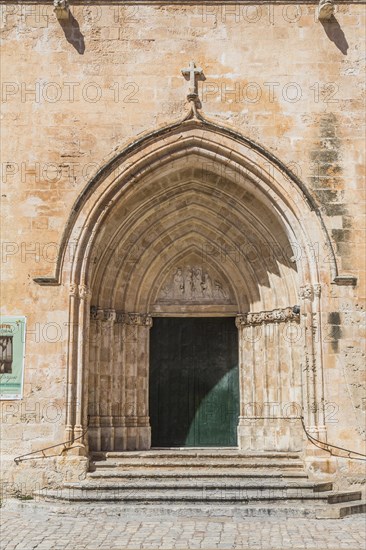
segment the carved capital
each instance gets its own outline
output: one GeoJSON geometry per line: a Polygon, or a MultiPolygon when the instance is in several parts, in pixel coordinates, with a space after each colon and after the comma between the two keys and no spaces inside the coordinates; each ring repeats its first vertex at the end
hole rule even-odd
{"type": "Polygon", "coordinates": [[[69,292],[70,296],[74,297],[78,295],[78,285],[74,283],[72,283],[71,285],[70,283],[69,292]]]}
{"type": "Polygon", "coordinates": [[[235,324],[238,329],[242,327],[247,325],[247,314],[242,314],[244,315],[237,315],[235,319],[235,324]]]}
{"type": "Polygon", "coordinates": [[[266,311],[254,313],[250,312],[245,314],[239,315],[236,318],[236,326],[239,328],[245,326],[252,326],[269,323],[275,323],[293,321],[299,321],[300,317],[299,313],[298,308],[294,307],[288,307],[286,308],[280,308],[270,311],[266,311]]]}
{"type": "Polygon", "coordinates": [[[316,297],[320,297],[321,293],[321,285],[319,284],[314,284],[313,286],[314,294],[316,297]]]}
{"type": "Polygon", "coordinates": [[[129,325],[137,326],[141,326],[152,327],[152,318],[150,314],[132,313],[117,313],[117,322],[129,325]]]}
{"type": "Polygon", "coordinates": [[[313,296],[313,288],[311,284],[307,284],[301,287],[300,286],[299,297],[303,300],[312,300],[313,296]]]}
{"type": "Polygon", "coordinates": [[[83,284],[78,286],[79,296],[81,300],[88,300],[91,296],[91,292],[87,286],[83,284]]]}
{"type": "Polygon", "coordinates": [[[104,310],[104,319],[107,321],[112,322],[116,321],[117,315],[116,316],[116,311],[113,309],[108,309],[104,310]]]}
{"type": "Polygon", "coordinates": [[[105,313],[103,309],[99,307],[95,306],[91,306],[90,311],[91,320],[92,319],[97,321],[101,321],[105,319],[105,313]]]}
{"type": "Polygon", "coordinates": [[[104,311],[103,309],[98,307],[96,311],[96,320],[101,321],[104,319],[104,311]]]}

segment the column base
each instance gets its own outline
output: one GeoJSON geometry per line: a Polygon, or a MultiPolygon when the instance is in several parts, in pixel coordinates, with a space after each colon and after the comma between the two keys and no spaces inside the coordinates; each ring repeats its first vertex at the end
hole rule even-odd
{"type": "Polygon", "coordinates": [[[89,469],[89,458],[85,456],[75,455],[65,455],[57,458],[57,470],[62,476],[64,482],[79,482],[85,479],[87,473],[89,469]]]}
{"type": "Polygon", "coordinates": [[[87,449],[85,445],[76,441],[73,444],[65,448],[62,452],[62,456],[67,457],[87,457],[88,453],[87,449]]]}
{"type": "Polygon", "coordinates": [[[238,445],[240,450],[250,452],[254,451],[301,452],[304,448],[303,432],[300,419],[280,418],[240,417],[238,428],[238,445]]]}

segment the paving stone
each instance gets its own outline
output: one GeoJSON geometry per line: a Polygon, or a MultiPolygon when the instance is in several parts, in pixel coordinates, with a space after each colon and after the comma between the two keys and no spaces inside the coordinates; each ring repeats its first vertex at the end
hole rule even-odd
{"type": "Polygon", "coordinates": [[[159,518],[155,521],[149,520],[147,524],[140,518],[126,520],[111,513],[101,514],[96,510],[86,518],[84,506],[80,505],[73,507],[72,511],[64,510],[58,515],[49,513],[42,509],[42,515],[34,505],[28,509],[2,509],[2,550],[128,550],[147,549],[151,550],[192,549],[206,550],[239,548],[245,550],[340,550],[344,548],[348,550],[364,550],[366,543],[366,524],[364,515],[354,516],[342,520],[326,519],[321,520],[302,518],[227,518],[221,522],[208,518],[192,520],[191,518],[159,518]]]}

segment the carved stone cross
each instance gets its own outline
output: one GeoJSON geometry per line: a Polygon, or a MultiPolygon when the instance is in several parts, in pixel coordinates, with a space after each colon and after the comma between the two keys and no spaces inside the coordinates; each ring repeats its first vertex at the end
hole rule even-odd
{"type": "Polygon", "coordinates": [[[189,67],[181,70],[183,76],[188,77],[190,83],[189,90],[187,96],[188,100],[196,99],[198,96],[198,88],[197,84],[199,79],[203,79],[203,70],[200,68],[195,66],[195,62],[191,61],[189,67]]]}

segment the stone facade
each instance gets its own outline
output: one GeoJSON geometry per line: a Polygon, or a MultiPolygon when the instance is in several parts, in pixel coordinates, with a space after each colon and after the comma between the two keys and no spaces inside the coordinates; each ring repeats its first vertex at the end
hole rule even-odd
{"type": "Polygon", "coordinates": [[[335,8],[312,2],[185,3],[178,3],[154,2],[76,4],[59,3],[55,9],[49,3],[23,4],[2,3],[3,61],[2,105],[3,119],[2,186],[3,240],[2,251],[3,315],[26,315],[27,329],[23,400],[2,402],[2,449],[7,480],[44,485],[75,477],[86,467],[88,450],[149,449],[150,433],[148,408],[149,328],[155,315],[235,316],[240,338],[240,389],[239,447],[243,450],[303,451],[313,472],[358,470],[352,461],[332,458],[306,441],[300,417],[315,438],[363,453],[365,448],[364,299],[365,280],[364,217],[364,100],[363,41],[366,19],[364,2],[336,2],[335,8]],[[68,440],[62,457],[28,461],[14,467],[14,457],[68,440]]]}

